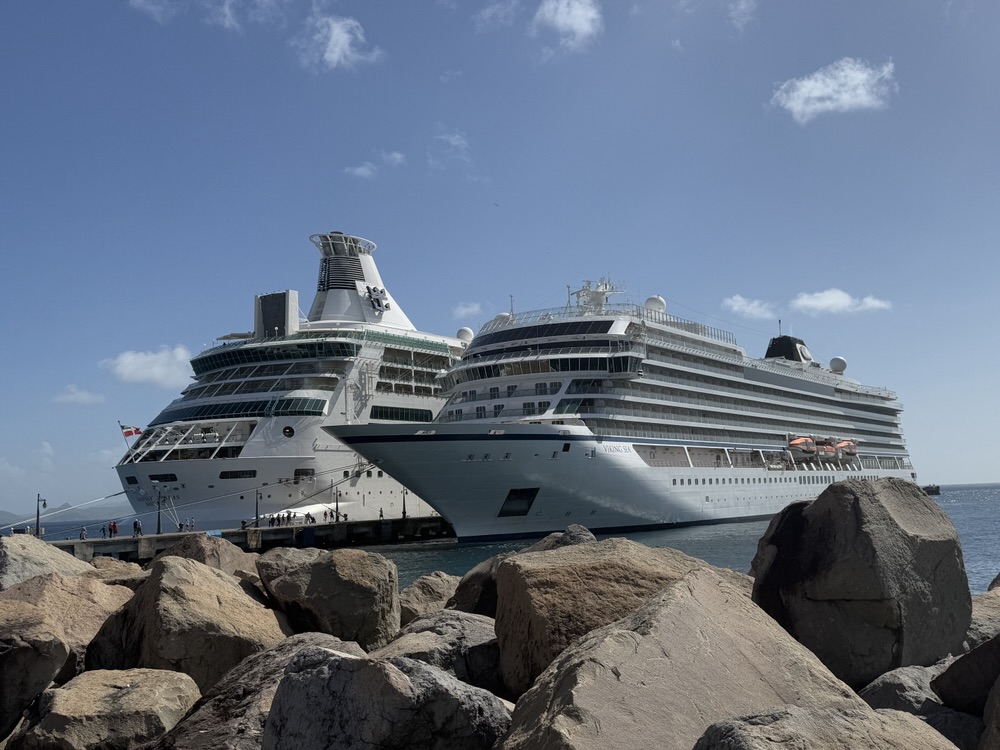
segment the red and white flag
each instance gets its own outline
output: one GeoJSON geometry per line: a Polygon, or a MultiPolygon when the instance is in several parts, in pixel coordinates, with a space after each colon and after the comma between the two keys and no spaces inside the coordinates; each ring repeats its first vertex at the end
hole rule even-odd
{"type": "Polygon", "coordinates": [[[126,438],[142,434],[142,429],[134,426],[130,426],[120,425],[123,435],[126,438]]]}

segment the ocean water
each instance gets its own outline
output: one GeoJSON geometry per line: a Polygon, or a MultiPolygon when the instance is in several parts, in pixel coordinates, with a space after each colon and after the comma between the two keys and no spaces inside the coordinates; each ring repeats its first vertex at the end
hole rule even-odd
{"type": "MultiPolygon", "coordinates": [[[[1000,572],[1000,546],[996,541],[1000,525],[1000,484],[942,486],[940,495],[934,498],[951,519],[959,536],[971,592],[977,594],[985,592],[991,582],[1000,572]]],[[[651,547],[671,547],[715,565],[744,573],[748,572],[759,540],[767,528],[766,520],[630,533],[626,537],[651,547]]],[[[476,544],[457,544],[452,539],[372,548],[397,563],[400,587],[409,586],[416,578],[436,570],[460,576],[480,562],[502,552],[519,550],[531,544],[533,540],[476,544]]],[[[45,539],[78,538],[81,526],[87,525],[89,538],[100,537],[101,520],[88,523],[47,523],[45,539]]],[[[131,521],[120,523],[120,536],[131,536],[131,521]]],[[[148,534],[155,530],[155,524],[151,527],[144,523],[144,532],[148,534]]]]}

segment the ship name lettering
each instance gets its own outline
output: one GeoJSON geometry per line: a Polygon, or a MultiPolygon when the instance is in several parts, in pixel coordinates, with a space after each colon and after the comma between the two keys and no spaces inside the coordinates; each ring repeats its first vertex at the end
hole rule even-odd
{"type": "Polygon", "coordinates": [[[604,445],[603,447],[605,452],[612,453],[631,453],[631,446],[625,445],[618,445],[612,444],[610,445],[604,445]]]}

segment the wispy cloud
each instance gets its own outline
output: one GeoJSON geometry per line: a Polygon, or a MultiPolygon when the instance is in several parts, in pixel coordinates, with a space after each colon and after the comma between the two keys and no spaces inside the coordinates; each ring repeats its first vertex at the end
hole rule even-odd
{"type": "Polygon", "coordinates": [[[448,70],[441,74],[440,79],[441,83],[445,84],[449,84],[459,79],[462,75],[462,71],[452,70],[448,70]]]}
{"type": "Polygon", "coordinates": [[[50,472],[54,470],[55,466],[55,452],[51,444],[47,441],[43,441],[36,455],[40,468],[46,472],[50,472]]]}
{"type": "Polygon", "coordinates": [[[175,16],[189,9],[205,13],[205,23],[224,28],[230,31],[241,31],[247,22],[264,23],[279,25],[284,22],[284,10],[292,0],[129,0],[129,6],[149,16],[159,23],[166,24],[175,16]]]}
{"type": "Polygon", "coordinates": [[[845,291],[836,288],[832,288],[827,290],[813,293],[799,293],[790,304],[791,309],[810,315],[835,314],[844,314],[888,310],[892,308],[892,303],[869,295],[860,299],[853,297],[845,291]]]}
{"type": "Polygon", "coordinates": [[[877,67],[858,59],[845,57],[805,77],[785,81],[777,86],[771,100],[771,104],[786,109],[798,123],[804,124],[821,114],[886,108],[890,97],[898,88],[894,78],[894,65],[891,61],[877,67]]]}
{"type": "Polygon", "coordinates": [[[81,389],[73,384],[69,384],[59,393],[52,398],[53,403],[91,405],[89,404],[103,403],[106,399],[103,395],[91,393],[81,389]]]}
{"type": "Polygon", "coordinates": [[[468,139],[464,133],[456,130],[448,130],[439,125],[439,133],[433,136],[431,145],[428,151],[428,166],[433,169],[443,170],[452,165],[458,164],[468,168],[473,162],[472,151],[468,139]]]}
{"type": "Polygon", "coordinates": [[[157,352],[144,352],[126,351],[113,358],[101,362],[101,366],[111,370],[121,381],[133,383],[147,383],[174,390],[188,384],[193,373],[189,363],[191,352],[184,346],[162,347],[157,352]]]}
{"type": "Polygon", "coordinates": [[[168,22],[179,10],[179,4],[173,0],[129,0],[129,6],[149,16],[159,23],[164,24],[168,22]]]}
{"type": "Polygon", "coordinates": [[[738,294],[737,294],[723,300],[722,306],[740,317],[759,320],[769,320],[777,318],[776,310],[772,304],[764,301],[752,299],[748,299],[738,294]]]}
{"type": "Polygon", "coordinates": [[[457,320],[464,320],[476,316],[482,315],[482,307],[480,303],[459,303],[453,308],[452,313],[453,318],[457,320]]]}
{"type": "Polygon", "coordinates": [[[301,33],[291,41],[292,46],[297,50],[300,60],[305,67],[312,70],[333,70],[337,68],[345,68],[350,69],[361,63],[376,62],[384,57],[383,51],[377,47],[366,49],[366,41],[364,29],[358,21],[352,18],[323,14],[314,8],[301,33]]]}
{"type": "Polygon", "coordinates": [[[729,0],[727,7],[727,14],[731,23],[738,29],[742,31],[744,28],[753,18],[757,8],[757,0],[729,0]]]}
{"type": "Polygon", "coordinates": [[[531,30],[535,32],[542,28],[548,28],[555,31],[560,36],[560,46],[569,51],[579,51],[586,47],[603,29],[603,22],[601,10],[597,0],[543,0],[532,21],[531,30]]]}
{"type": "Polygon", "coordinates": [[[405,155],[397,151],[388,152],[382,151],[379,157],[379,165],[371,161],[366,161],[359,165],[345,168],[344,173],[348,175],[365,179],[373,179],[378,173],[380,169],[380,165],[393,168],[397,168],[406,164],[406,159],[405,155]]]}
{"type": "Polygon", "coordinates": [[[497,2],[492,2],[474,15],[473,19],[476,29],[481,31],[494,28],[507,27],[512,25],[520,8],[520,0],[501,0],[497,2]]]}

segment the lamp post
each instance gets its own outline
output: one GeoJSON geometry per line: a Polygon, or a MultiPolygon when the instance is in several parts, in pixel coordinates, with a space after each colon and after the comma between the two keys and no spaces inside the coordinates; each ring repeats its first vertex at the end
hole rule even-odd
{"type": "Polygon", "coordinates": [[[408,493],[408,489],[403,488],[402,495],[402,518],[405,519],[407,518],[406,507],[406,497],[408,493]]]}
{"type": "Polygon", "coordinates": [[[37,493],[36,502],[36,516],[35,533],[36,539],[40,534],[40,509],[47,508],[47,503],[46,499],[41,498],[40,493],[37,493]]]}
{"type": "Polygon", "coordinates": [[[156,534],[159,535],[161,534],[161,492],[159,487],[157,487],[157,523],[156,534]]]}
{"type": "Polygon", "coordinates": [[[255,489],[255,528],[259,528],[259,507],[260,491],[259,489],[255,489]]]}
{"type": "Polygon", "coordinates": [[[339,486],[336,490],[335,503],[335,514],[336,522],[340,521],[339,505],[340,491],[341,493],[339,486]]]}

